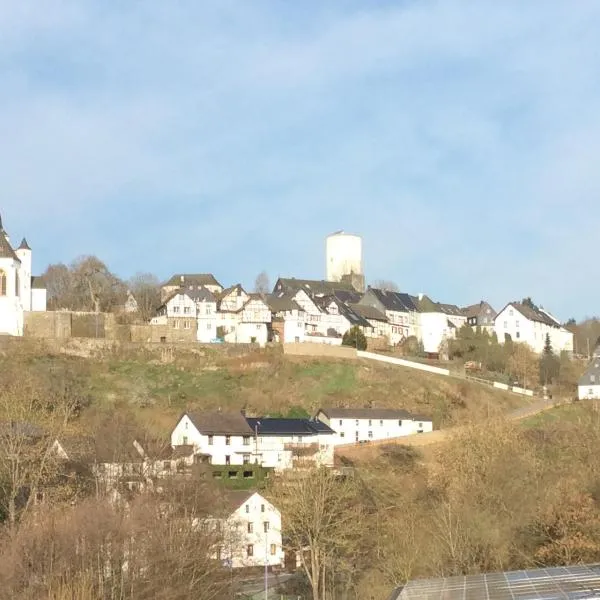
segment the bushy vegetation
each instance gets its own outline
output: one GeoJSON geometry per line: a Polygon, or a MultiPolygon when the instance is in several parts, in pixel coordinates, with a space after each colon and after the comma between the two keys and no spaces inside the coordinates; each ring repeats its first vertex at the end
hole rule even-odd
{"type": "Polygon", "coordinates": [[[342,341],[342,345],[356,348],[358,350],[363,351],[367,349],[367,341],[366,337],[362,331],[358,326],[354,326],[344,333],[342,341]]]}

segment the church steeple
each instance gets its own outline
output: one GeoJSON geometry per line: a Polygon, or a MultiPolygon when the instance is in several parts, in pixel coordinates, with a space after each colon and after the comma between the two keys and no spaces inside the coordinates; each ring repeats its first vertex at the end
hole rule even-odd
{"type": "Polygon", "coordinates": [[[19,247],[18,246],[18,250],[27,250],[31,251],[31,249],[28,244],[26,238],[23,238],[19,247]]]}

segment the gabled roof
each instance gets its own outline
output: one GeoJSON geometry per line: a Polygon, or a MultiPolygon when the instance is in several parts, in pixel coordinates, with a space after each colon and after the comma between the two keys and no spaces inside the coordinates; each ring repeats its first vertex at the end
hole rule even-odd
{"type": "Polygon", "coordinates": [[[316,280],[289,278],[279,278],[276,283],[274,289],[274,293],[281,291],[292,293],[302,289],[312,296],[319,296],[333,294],[337,291],[348,292],[356,292],[355,288],[348,282],[333,282],[322,280],[316,280]]]}
{"type": "MultiPolygon", "coordinates": [[[[414,417],[407,411],[402,409],[356,408],[321,408],[319,412],[322,412],[331,419],[391,419],[393,420],[410,419],[414,420],[414,417]]],[[[421,417],[420,417],[420,420],[432,420],[421,417]]]]}
{"type": "Polygon", "coordinates": [[[309,436],[321,433],[335,433],[332,429],[325,424],[315,420],[304,418],[305,419],[283,418],[247,418],[248,425],[256,432],[260,435],[281,435],[279,436],[292,435],[309,436]]]}
{"type": "Polygon", "coordinates": [[[237,290],[237,296],[241,295],[241,291],[242,292],[247,295],[248,295],[243,288],[243,287],[240,282],[236,284],[231,286],[227,288],[222,290],[218,296],[218,299],[221,300],[223,299],[232,293],[232,292],[237,290]]]}
{"type": "Polygon", "coordinates": [[[258,492],[251,490],[224,490],[221,491],[222,505],[232,511],[235,511],[258,492]]]}
{"type": "Polygon", "coordinates": [[[594,356],[592,360],[588,366],[584,374],[580,377],[578,385],[583,386],[587,386],[600,385],[600,356],[594,356]]]}
{"type": "Polygon", "coordinates": [[[216,302],[218,297],[206,287],[202,287],[199,289],[185,290],[186,294],[193,300],[196,302],[216,302]]]}
{"type": "Polygon", "coordinates": [[[191,290],[182,289],[178,289],[169,293],[164,299],[161,304],[160,308],[166,306],[171,300],[180,295],[186,296],[193,301],[191,294],[191,290]]]}
{"type": "Polygon", "coordinates": [[[284,293],[278,294],[270,294],[266,296],[265,300],[270,309],[273,313],[286,312],[294,310],[301,311],[303,310],[294,299],[291,295],[284,293]]]}
{"type": "Polygon", "coordinates": [[[31,251],[31,249],[28,244],[26,238],[23,238],[19,247],[18,246],[18,250],[27,250],[31,251]]]}
{"type": "Polygon", "coordinates": [[[92,436],[80,435],[68,435],[59,437],[56,441],[60,446],[67,456],[67,460],[75,462],[92,462],[96,456],[95,440],[92,436]]]}
{"type": "Polygon", "coordinates": [[[0,225],[0,258],[9,258],[14,260],[20,263],[20,260],[13,249],[8,240],[5,233],[1,228],[1,222],[0,225]]]}
{"type": "Polygon", "coordinates": [[[334,295],[340,300],[346,304],[354,304],[358,303],[363,294],[355,290],[335,290],[334,295]]]}
{"type": "Polygon", "coordinates": [[[388,320],[384,313],[383,313],[376,308],[371,306],[365,305],[355,304],[357,305],[352,305],[352,309],[355,313],[368,320],[374,320],[387,322],[388,320]]]}
{"type": "Polygon", "coordinates": [[[442,313],[449,315],[455,316],[459,316],[464,317],[465,315],[462,309],[456,305],[450,304],[438,303],[442,313]]]}
{"type": "Polygon", "coordinates": [[[487,302],[482,300],[478,303],[462,308],[463,314],[468,318],[475,318],[479,316],[483,310],[489,308],[490,310],[490,314],[495,316],[495,312],[493,308],[487,302]]]}
{"type": "Polygon", "coordinates": [[[369,287],[367,293],[371,293],[383,306],[387,310],[398,312],[406,312],[417,311],[418,309],[415,303],[415,298],[408,294],[369,287]]]}
{"type": "Polygon", "coordinates": [[[501,310],[499,314],[507,308],[511,306],[526,318],[531,321],[538,322],[553,327],[560,327],[560,323],[548,313],[542,309],[537,308],[533,308],[529,305],[518,302],[510,302],[501,310]]]}
{"type": "Polygon", "coordinates": [[[163,287],[168,286],[182,286],[182,276],[183,278],[183,285],[190,285],[201,286],[210,285],[222,287],[222,286],[216,279],[213,274],[206,273],[204,274],[174,274],[167,282],[163,284],[163,287]]]}
{"type": "Polygon", "coordinates": [[[335,296],[326,296],[318,299],[318,304],[324,309],[332,303],[332,302],[336,304],[340,315],[346,318],[351,325],[352,326],[371,327],[371,324],[364,318],[354,311],[354,304],[351,308],[335,296]]]}
{"type": "Polygon", "coordinates": [[[193,411],[185,413],[189,418],[200,433],[205,434],[230,435],[251,435],[253,431],[242,414],[241,412],[202,412],[193,411]]]}

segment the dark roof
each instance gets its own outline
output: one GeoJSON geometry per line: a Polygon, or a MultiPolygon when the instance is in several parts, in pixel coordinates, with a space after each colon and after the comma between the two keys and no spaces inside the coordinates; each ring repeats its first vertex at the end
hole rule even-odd
{"type": "Polygon", "coordinates": [[[102,463],[139,463],[143,462],[143,457],[134,445],[134,439],[129,437],[121,438],[117,436],[116,439],[109,439],[104,436],[97,436],[94,441],[95,447],[95,457],[97,462],[102,463]]]}
{"type": "Polygon", "coordinates": [[[371,306],[357,304],[352,306],[352,310],[363,318],[372,320],[385,321],[387,322],[387,318],[384,313],[383,313],[376,308],[371,306]]]}
{"type": "Polygon", "coordinates": [[[237,290],[237,296],[241,295],[240,292],[246,293],[241,284],[242,283],[238,283],[236,284],[231,286],[227,288],[222,290],[218,297],[220,299],[222,299],[233,292],[233,291],[237,290]]]}
{"type": "Polygon", "coordinates": [[[312,296],[318,296],[334,294],[339,291],[344,292],[356,292],[355,288],[348,282],[333,282],[322,280],[316,280],[289,278],[279,278],[275,284],[274,293],[282,292],[294,293],[301,289],[305,291],[312,296]]]}
{"type": "Polygon", "coordinates": [[[415,299],[408,294],[397,292],[384,290],[376,288],[370,288],[366,291],[372,294],[384,307],[387,310],[401,312],[417,311],[418,309],[414,301],[415,299]]]}
{"type": "Polygon", "coordinates": [[[31,288],[34,289],[46,289],[46,284],[45,279],[41,276],[32,276],[31,279],[31,288]]]}
{"type": "Polygon", "coordinates": [[[600,385],[600,357],[595,356],[590,363],[587,368],[584,374],[579,379],[578,385],[583,386],[600,385]]]}
{"type": "Polygon", "coordinates": [[[412,297],[415,304],[420,312],[425,312],[429,313],[436,312],[443,312],[439,304],[435,302],[430,298],[426,295],[422,295],[419,297],[412,297]]]}
{"type": "Polygon", "coordinates": [[[175,274],[162,286],[182,286],[182,276],[183,278],[183,285],[194,285],[199,286],[210,285],[222,287],[222,286],[216,279],[213,274],[208,273],[206,274],[175,274]]]}
{"type": "Polygon", "coordinates": [[[199,290],[195,288],[191,290],[183,290],[190,298],[196,302],[216,302],[217,299],[215,294],[205,287],[201,287],[199,290]]]}
{"type": "Polygon", "coordinates": [[[325,424],[312,419],[276,418],[247,418],[248,425],[255,431],[257,430],[258,434],[263,435],[299,435],[306,436],[315,435],[319,433],[335,433],[325,424]]]}
{"type": "Polygon", "coordinates": [[[265,300],[272,312],[276,313],[290,311],[294,310],[303,311],[303,310],[297,303],[292,296],[284,293],[272,294],[267,295],[265,300]]]}
{"type": "Polygon", "coordinates": [[[464,317],[465,315],[462,309],[456,305],[450,304],[438,303],[442,313],[449,315],[458,316],[464,317]]]}
{"type": "Polygon", "coordinates": [[[188,296],[192,300],[191,290],[185,289],[180,288],[169,293],[164,299],[159,307],[160,308],[165,307],[171,300],[179,295],[183,295],[188,296]]]}
{"type": "Polygon", "coordinates": [[[26,238],[23,238],[20,245],[19,244],[18,250],[31,250],[31,249],[28,244],[26,238]]]}
{"type": "Polygon", "coordinates": [[[227,490],[223,489],[221,493],[222,497],[222,504],[233,511],[238,509],[242,505],[257,492],[253,490],[227,490]]]}
{"type": "Polygon", "coordinates": [[[517,302],[510,302],[503,310],[509,306],[511,306],[529,320],[542,323],[554,327],[560,327],[560,323],[545,311],[539,308],[533,308],[525,304],[517,302]]]}
{"type": "Polygon", "coordinates": [[[57,441],[66,454],[68,460],[76,462],[84,462],[93,461],[96,455],[95,442],[94,438],[91,436],[77,435],[69,435],[58,438],[57,441]]]}
{"type": "Polygon", "coordinates": [[[175,459],[180,458],[188,457],[194,454],[195,449],[193,445],[180,445],[172,448],[171,457],[175,459]]]}
{"type": "Polygon", "coordinates": [[[20,260],[13,249],[8,240],[4,231],[0,227],[0,258],[10,258],[20,263],[20,260]]]}
{"type": "Polygon", "coordinates": [[[371,419],[415,419],[408,411],[402,409],[354,408],[337,408],[323,408],[319,410],[330,418],[371,419]]]}
{"type": "Polygon", "coordinates": [[[371,324],[367,321],[364,318],[354,311],[354,306],[350,307],[345,304],[334,295],[329,295],[317,299],[316,303],[320,308],[324,310],[333,302],[334,302],[338,309],[339,314],[345,317],[349,321],[352,326],[371,327],[371,324]]]}
{"type": "Polygon", "coordinates": [[[334,291],[334,295],[340,300],[346,304],[354,304],[358,303],[363,294],[355,290],[336,290],[334,291]]]}
{"type": "Polygon", "coordinates": [[[232,435],[251,435],[253,431],[242,414],[241,412],[197,412],[193,411],[186,413],[200,433],[205,434],[232,435]]]}

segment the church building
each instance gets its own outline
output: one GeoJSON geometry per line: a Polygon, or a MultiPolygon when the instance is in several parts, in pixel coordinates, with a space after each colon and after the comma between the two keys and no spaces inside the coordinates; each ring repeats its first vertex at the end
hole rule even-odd
{"type": "Polygon", "coordinates": [[[16,250],[12,246],[9,237],[3,227],[0,215],[0,335],[7,335],[23,336],[24,312],[35,311],[46,311],[46,289],[42,278],[32,276],[32,252],[25,238],[16,250]]]}

